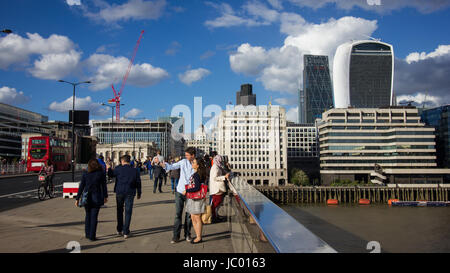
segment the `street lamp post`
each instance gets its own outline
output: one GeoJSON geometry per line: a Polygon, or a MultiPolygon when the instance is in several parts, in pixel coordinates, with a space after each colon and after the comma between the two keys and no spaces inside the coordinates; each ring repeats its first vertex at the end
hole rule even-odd
{"type": "Polygon", "coordinates": [[[72,154],[71,163],[72,175],[72,179],[73,183],[75,181],[74,176],[74,168],[75,148],[75,88],[76,86],[84,83],[88,84],[92,82],[88,81],[80,82],[76,83],[68,82],[63,80],[59,80],[59,82],[67,83],[72,85],[73,87],[73,99],[72,118],[72,154]]]}
{"type": "MultiPolygon", "coordinates": [[[[111,151],[110,160],[113,164],[113,152],[114,136],[113,132],[114,116],[114,110],[116,106],[113,106],[103,103],[100,105],[110,107],[112,111],[111,128],[111,151]]],[[[122,106],[126,104],[120,104],[122,106]]]]}

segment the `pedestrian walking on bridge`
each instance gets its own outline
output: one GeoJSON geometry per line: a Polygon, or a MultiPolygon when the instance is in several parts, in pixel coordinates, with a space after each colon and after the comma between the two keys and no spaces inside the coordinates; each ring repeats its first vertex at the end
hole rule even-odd
{"type": "Polygon", "coordinates": [[[104,175],[104,171],[101,165],[97,159],[91,159],[88,163],[88,167],[87,172],[84,172],[82,178],[78,191],[75,205],[78,207],[80,199],[84,190],[88,188],[88,198],[87,203],[84,207],[86,212],[85,221],[85,237],[92,241],[96,241],[96,232],[100,207],[107,203],[108,199],[108,193],[106,183],[106,176],[104,175]]]}
{"type": "Polygon", "coordinates": [[[125,155],[121,157],[121,165],[113,169],[108,165],[108,175],[112,177],[116,177],[116,182],[114,188],[114,192],[116,193],[117,215],[117,234],[124,237],[126,240],[130,235],[130,228],[134,199],[137,192],[137,199],[140,199],[142,194],[140,174],[138,170],[130,166],[130,162],[131,160],[129,155],[125,155]],[[123,217],[124,207],[125,209],[125,222],[123,217]]]}
{"type": "Polygon", "coordinates": [[[162,193],[162,182],[165,176],[165,171],[160,165],[160,163],[164,163],[164,158],[165,157],[161,156],[161,152],[159,149],[156,156],[155,156],[152,161],[154,178],[154,186],[153,193],[156,193],[157,188],[159,189],[159,193],[162,193]]]}

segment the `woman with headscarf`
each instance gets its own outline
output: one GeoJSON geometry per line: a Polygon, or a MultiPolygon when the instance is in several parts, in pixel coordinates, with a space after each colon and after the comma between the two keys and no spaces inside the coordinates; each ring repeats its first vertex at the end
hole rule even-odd
{"type": "Polygon", "coordinates": [[[223,159],[221,155],[216,155],[213,159],[213,164],[210,171],[209,183],[210,189],[210,194],[212,197],[212,204],[211,208],[212,212],[212,218],[214,222],[218,222],[216,209],[219,207],[223,200],[223,196],[226,191],[225,179],[229,179],[229,173],[226,174],[224,167],[223,159]]]}

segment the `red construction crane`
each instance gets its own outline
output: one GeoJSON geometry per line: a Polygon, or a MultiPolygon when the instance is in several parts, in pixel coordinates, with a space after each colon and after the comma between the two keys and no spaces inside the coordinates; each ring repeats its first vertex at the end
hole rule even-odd
{"type": "Polygon", "coordinates": [[[120,121],[120,110],[121,96],[126,82],[132,67],[138,48],[142,37],[144,33],[144,30],[142,30],[139,38],[135,46],[128,68],[124,77],[122,81],[121,86],[119,92],[116,92],[113,85],[112,84],[112,89],[114,93],[114,98],[107,101],[110,103],[116,102],[116,121],[120,121]]]}

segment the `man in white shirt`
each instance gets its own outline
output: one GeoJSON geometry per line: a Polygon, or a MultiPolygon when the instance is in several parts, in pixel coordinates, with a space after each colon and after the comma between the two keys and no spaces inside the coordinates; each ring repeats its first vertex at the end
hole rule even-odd
{"type": "MultiPolygon", "coordinates": [[[[164,163],[160,165],[167,171],[176,169],[180,169],[180,176],[175,195],[176,212],[173,233],[173,237],[171,243],[175,243],[179,241],[180,237],[182,222],[182,214],[186,200],[186,196],[182,194],[185,190],[185,186],[190,183],[190,179],[194,172],[192,167],[192,163],[195,158],[196,152],[195,148],[190,147],[185,150],[185,159],[179,161],[173,164],[164,163]]],[[[184,234],[186,241],[190,242],[191,240],[190,232],[192,227],[192,222],[189,213],[186,212],[185,216],[184,229],[184,234]]]]}

